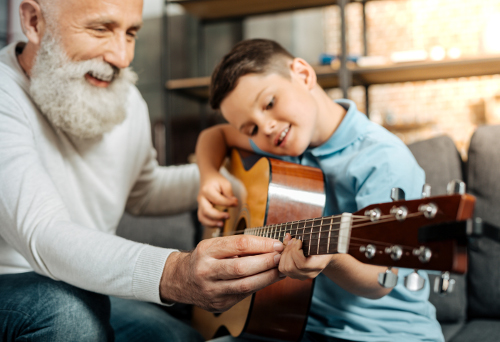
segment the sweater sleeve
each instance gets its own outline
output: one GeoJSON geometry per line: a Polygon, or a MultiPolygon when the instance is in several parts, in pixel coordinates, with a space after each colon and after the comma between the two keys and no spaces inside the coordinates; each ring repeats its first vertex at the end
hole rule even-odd
{"type": "Polygon", "coordinates": [[[23,107],[0,87],[0,216],[1,222],[0,235],[12,249],[12,253],[20,253],[35,271],[56,280],[61,280],[78,287],[95,292],[127,298],[161,303],[159,292],[160,280],[166,260],[173,250],[154,247],[129,241],[119,237],[79,225],[72,221],[71,216],[39,155],[31,126],[23,107]]]}
{"type": "MultiPolygon", "coordinates": [[[[139,175],[129,195],[126,205],[126,210],[132,214],[137,215],[163,215],[176,214],[197,208],[197,197],[199,189],[199,172],[196,164],[163,167],[158,165],[156,158],[156,152],[151,145],[149,155],[146,159],[139,175]]],[[[147,141],[151,141],[150,136],[147,141]]]]}

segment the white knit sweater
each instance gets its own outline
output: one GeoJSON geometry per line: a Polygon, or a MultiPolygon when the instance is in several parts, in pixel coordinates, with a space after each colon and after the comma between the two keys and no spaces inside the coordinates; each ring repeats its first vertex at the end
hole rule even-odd
{"type": "Polygon", "coordinates": [[[127,105],[127,119],[97,141],[78,140],[53,127],[39,111],[29,95],[29,81],[18,63],[14,43],[0,50],[0,274],[33,271],[87,290],[116,296],[160,303],[159,283],[166,259],[173,250],[154,247],[126,240],[115,235],[117,226],[124,209],[134,214],[164,214],[175,213],[194,208],[199,185],[198,171],[195,165],[176,167],[158,167],[151,143],[150,128],[147,106],[136,88],[131,87],[127,105]]]}

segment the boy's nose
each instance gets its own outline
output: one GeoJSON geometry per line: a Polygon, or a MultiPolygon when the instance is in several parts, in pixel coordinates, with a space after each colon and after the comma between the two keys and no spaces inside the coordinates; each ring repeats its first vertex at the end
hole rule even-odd
{"type": "Polygon", "coordinates": [[[270,119],[266,121],[264,125],[264,133],[267,135],[272,134],[276,127],[276,121],[272,119],[270,119]]]}

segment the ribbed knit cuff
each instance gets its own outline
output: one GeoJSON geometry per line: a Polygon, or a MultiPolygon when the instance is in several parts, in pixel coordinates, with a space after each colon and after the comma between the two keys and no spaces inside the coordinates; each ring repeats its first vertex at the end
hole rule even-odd
{"type": "Polygon", "coordinates": [[[161,301],[160,294],[160,283],[166,260],[171,253],[178,250],[162,248],[146,245],[140,253],[135,267],[132,286],[133,293],[136,299],[164,305],[167,305],[161,301]]]}

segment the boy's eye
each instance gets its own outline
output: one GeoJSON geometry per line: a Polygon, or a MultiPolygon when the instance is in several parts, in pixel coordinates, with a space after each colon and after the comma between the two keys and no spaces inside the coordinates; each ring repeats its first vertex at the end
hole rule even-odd
{"type": "Polygon", "coordinates": [[[269,110],[273,108],[274,104],[274,97],[273,97],[266,107],[266,110],[269,110]]]}
{"type": "Polygon", "coordinates": [[[251,135],[249,136],[253,136],[256,135],[258,131],[258,127],[256,125],[252,127],[249,134],[251,135]]]}

